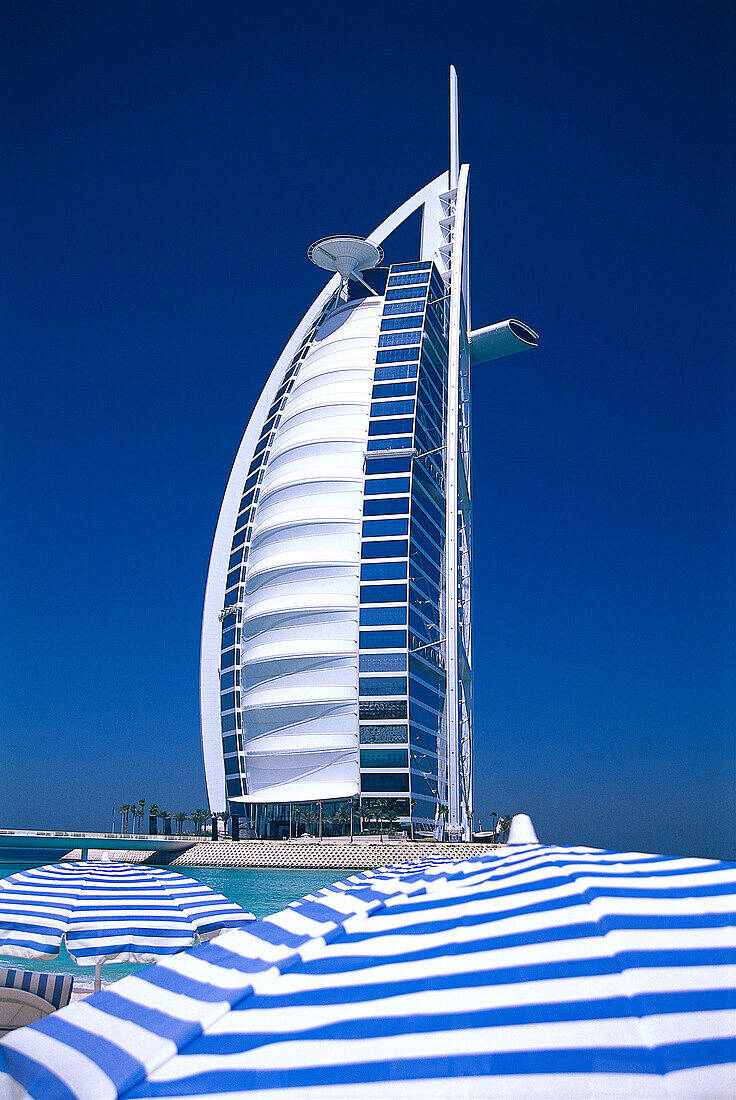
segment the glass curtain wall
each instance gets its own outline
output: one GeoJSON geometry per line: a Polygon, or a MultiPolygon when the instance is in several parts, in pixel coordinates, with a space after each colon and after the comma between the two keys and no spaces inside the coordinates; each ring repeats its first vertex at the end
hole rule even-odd
{"type": "Polygon", "coordinates": [[[438,803],[445,799],[446,776],[438,760],[445,746],[443,723],[445,676],[443,656],[442,562],[445,536],[444,455],[447,372],[447,347],[444,284],[432,262],[393,264],[387,281],[375,369],[366,464],[360,598],[360,737],[361,799],[364,807],[377,799],[389,801],[397,815],[427,828],[434,825],[438,803]]]}

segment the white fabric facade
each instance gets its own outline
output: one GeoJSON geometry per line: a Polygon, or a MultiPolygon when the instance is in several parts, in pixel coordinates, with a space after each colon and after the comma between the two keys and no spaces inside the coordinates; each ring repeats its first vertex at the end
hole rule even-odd
{"type": "Polygon", "coordinates": [[[242,663],[243,748],[249,792],[264,802],[350,797],[358,793],[358,624],[360,548],[365,451],[381,299],[372,298],[334,310],[320,328],[287,397],[263,477],[250,546],[243,610],[242,663]]]}

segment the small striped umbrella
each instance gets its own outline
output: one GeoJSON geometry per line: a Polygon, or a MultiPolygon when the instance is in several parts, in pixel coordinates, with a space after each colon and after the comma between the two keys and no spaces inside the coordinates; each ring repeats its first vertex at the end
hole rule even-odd
{"type": "Polygon", "coordinates": [[[209,939],[224,929],[238,928],[255,919],[252,914],[200,882],[165,869],[110,862],[64,862],[24,871],[0,880],[0,954],[22,958],[50,959],[58,955],[64,938],[69,953],[79,965],[96,965],[96,989],[100,984],[100,965],[105,962],[129,962],[150,963],[209,939]]]}
{"type": "Polygon", "coordinates": [[[12,1097],[62,1097],[68,1100],[207,1097],[211,1100],[395,1100],[600,1098],[716,1100],[736,1095],[736,993],[734,989],[736,864],[528,844],[473,859],[431,860],[364,873],[294,903],[281,913],[148,969],[1,1041],[0,1068],[12,1097]]]}

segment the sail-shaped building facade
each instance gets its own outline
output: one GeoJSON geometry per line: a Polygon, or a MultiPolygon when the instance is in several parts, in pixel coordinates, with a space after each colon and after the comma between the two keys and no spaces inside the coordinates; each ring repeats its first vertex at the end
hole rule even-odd
{"type": "Polygon", "coordinates": [[[281,836],[295,803],[387,803],[400,820],[467,838],[472,820],[473,720],[471,602],[471,366],[536,344],[534,332],[515,320],[471,330],[468,255],[469,165],[458,163],[457,76],[450,70],[450,167],[389,216],[368,238],[330,238],[311,247],[310,258],[335,273],[297,327],[268,379],[243,436],[223,498],[210,561],[203,616],[200,681],[202,738],[210,808],[249,817],[265,835],[281,836]],[[421,232],[415,254],[384,265],[381,244],[416,211],[421,211],[421,232]]]}

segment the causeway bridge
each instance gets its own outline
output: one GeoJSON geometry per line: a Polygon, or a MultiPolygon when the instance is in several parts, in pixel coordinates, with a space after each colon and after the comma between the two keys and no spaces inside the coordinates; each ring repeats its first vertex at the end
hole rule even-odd
{"type": "Polygon", "coordinates": [[[203,838],[154,834],[134,834],[56,831],[20,830],[0,829],[0,862],[19,861],[26,859],[33,861],[38,854],[43,858],[47,852],[55,859],[81,849],[81,859],[87,859],[90,850],[116,850],[176,853],[182,853],[199,842],[203,838]]]}

